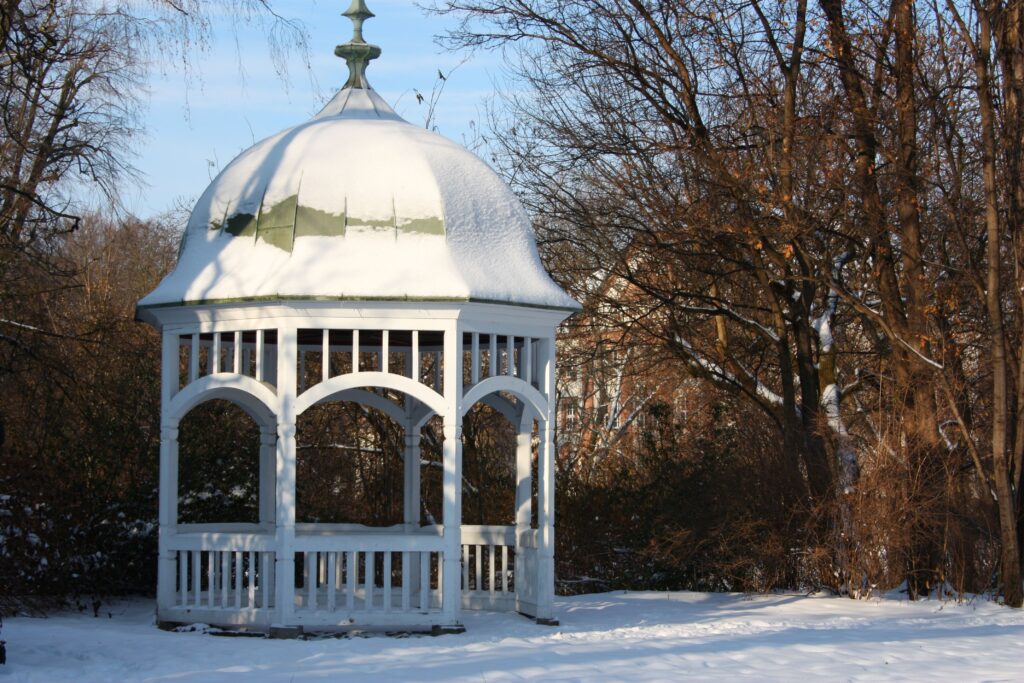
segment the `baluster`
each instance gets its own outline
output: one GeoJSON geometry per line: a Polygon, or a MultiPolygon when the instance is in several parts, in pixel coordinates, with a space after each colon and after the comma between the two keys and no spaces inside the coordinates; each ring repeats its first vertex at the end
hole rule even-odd
{"type": "Polygon", "coordinates": [[[347,585],[346,606],[349,611],[354,610],[354,602],[358,569],[357,551],[348,551],[346,559],[346,573],[347,585]]]}
{"type": "Polygon", "coordinates": [[[482,545],[475,545],[475,582],[474,589],[479,592],[483,590],[482,577],[482,545]]]}
{"type": "Polygon", "coordinates": [[[317,570],[316,561],[318,553],[312,552],[305,552],[305,569],[304,578],[307,590],[307,608],[316,610],[317,605],[317,596],[316,592],[317,576],[317,570]]]}
{"type": "Polygon", "coordinates": [[[487,590],[489,590],[492,597],[495,595],[495,546],[487,546],[487,590]]]}
{"type": "Polygon", "coordinates": [[[401,567],[402,611],[406,612],[410,611],[410,595],[409,574],[410,566],[409,561],[410,555],[409,551],[402,551],[401,567]]]}
{"type": "Polygon", "coordinates": [[[373,608],[375,576],[375,564],[376,552],[372,551],[364,552],[364,609],[369,610],[373,608]]]}
{"type": "Polygon", "coordinates": [[[502,544],[501,549],[501,592],[506,593],[508,592],[508,546],[502,544]]]}
{"type": "Polygon", "coordinates": [[[187,551],[177,551],[179,562],[179,582],[180,604],[183,608],[188,605],[188,555],[187,551]]]}
{"type": "Polygon", "coordinates": [[[192,565],[193,603],[197,608],[201,603],[201,570],[200,566],[201,558],[201,551],[192,551],[192,565]]]}
{"type": "Polygon", "coordinates": [[[384,373],[389,373],[389,331],[385,329],[382,333],[381,356],[380,371],[384,373]]]}
{"type": "Polygon", "coordinates": [[[234,584],[235,600],[235,609],[241,609],[242,605],[242,583],[244,570],[243,565],[243,553],[240,551],[232,551],[235,568],[234,584]]]}
{"type": "Polygon", "coordinates": [[[327,586],[327,609],[332,612],[336,609],[336,594],[337,552],[329,552],[327,555],[327,573],[325,578],[327,586]]]}
{"type": "Polygon", "coordinates": [[[269,575],[269,553],[262,551],[259,555],[260,570],[259,577],[259,606],[264,609],[269,608],[269,593],[273,588],[273,584],[268,581],[269,575]]]}
{"type": "Polygon", "coordinates": [[[385,550],[383,560],[383,575],[382,579],[383,601],[383,608],[385,612],[391,612],[392,593],[391,586],[392,552],[385,550]]]}
{"type": "Polygon", "coordinates": [[[275,555],[272,551],[264,553],[265,561],[264,579],[263,584],[263,607],[269,609],[270,607],[270,601],[275,589],[275,555]]]}
{"type": "Polygon", "coordinates": [[[462,589],[465,593],[470,591],[469,573],[470,551],[470,546],[466,544],[462,544],[462,589]]]}
{"type": "Polygon", "coordinates": [[[230,581],[230,568],[228,556],[228,552],[222,551],[219,553],[220,559],[220,586],[221,608],[228,608],[228,601],[230,581]]]}
{"type": "Polygon", "coordinates": [[[248,607],[252,608],[255,607],[255,581],[256,575],[255,552],[251,550],[248,553],[248,580],[247,584],[248,594],[248,607]]]}
{"type": "Polygon", "coordinates": [[[515,337],[512,335],[507,335],[506,356],[507,354],[506,372],[507,376],[515,376],[516,372],[515,361],[515,347],[514,349],[515,337]]]}
{"type": "Polygon", "coordinates": [[[420,610],[426,612],[429,608],[430,576],[430,568],[431,552],[420,552],[420,610]]]}
{"type": "Polygon", "coordinates": [[[437,590],[439,598],[438,603],[439,609],[443,604],[442,592],[443,590],[443,559],[441,553],[436,553],[437,561],[437,590]]]}
{"type": "Polygon", "coordinates": [[[215,575],[214,552],[210,550],[207,554],[207,566],[206,570],[207,578],[207,606],[211,608],[215,606],[215,575]]]}

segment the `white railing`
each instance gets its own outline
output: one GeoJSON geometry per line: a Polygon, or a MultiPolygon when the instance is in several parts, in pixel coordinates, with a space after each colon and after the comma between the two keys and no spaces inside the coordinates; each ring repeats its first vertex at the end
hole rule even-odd
{"type": "Polygon", "coordinates": [[[187,609],[220,610],[268,610],[274,607],[274,587],[275,555],[272,536],[256,533],[195,533],[175,536],[170,549],[176,554],[175,607],[187,609]]]}
{"type": "MultiPolygon", "coordinates": [[[[291,597],[296,622],[308,625],[433,624],[442,609],[444,542],[442,526],[424,527],[411,532],[400,525],[394,528],[369,530],[357,525],[297,525],[292,558],[279,557],[294,569],[294,587],[291,597]]],[[[270,624],[274,615],[278,558],[275,535],[259,525],[181,525],[168,546],[174,557],[175,593],[169,608],[184,619],[241,624],[270,624]]],[[[461,593],[463,609],[517,610],[518,600],[529,599],[529,585],[517,586],[517,576],[529,576],[531,530],[522,533],[517,553],[515,526],[463,526],[461,530],[461,593]]]]}
{"type": "Polygon", "coordinates": [[[346,536],[316,535],[296,537],[296,574],[295,603],[297,616],[321,622],[344,623],[379,622],[386,615],[426,615],[438,613],[442,607],[443,538],[435,534],[419,534],[405,535],[386,533],[382,534],[354,534],[346,536]]]}
{"type": "Polygon", "coordinates": [[[461,530],[462,546],[462,584],[463,606],[469,609],[508,608],[515,598],[516,559],[515,552],[515,526],[479,526],[463,525],[461,530]]]}

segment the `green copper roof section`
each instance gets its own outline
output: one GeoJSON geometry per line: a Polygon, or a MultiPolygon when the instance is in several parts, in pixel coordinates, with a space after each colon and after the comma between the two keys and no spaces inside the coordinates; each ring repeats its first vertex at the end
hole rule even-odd
{"type": "Polygon", "coordinates": [[[370,89],[366,76],[366,69],[370,61],[381,55],[381,48],[365,42],[362,32],[364,20],[375,16],[367,7],[364,0],[353,0],[351,6],[342,14],[351,20],[353,24],[353,38],[347,43],[336,47],[335,52],[337,56],[345,59],[349,70],[349,77],[344,87],[349,88],[370,89]]]}
{"type": "Polygon", "coordinates": [[[435,217],[430,217],[426,218],[421,218],[402,220],[396,221],[396,227],[398,232],[424,234],[443,236],[445,233],[445,227],[442,219],[435,217]]]}
{"type": "Polygon", "coordinates": [[[343,213],[334,213],[302,205],[299,201],[299,195],[295,194],[273,204],[264,201],[256,214],[249,211],[240,211],[210,224],[210,230],[225,233],[232,236],[261,241],[290,253],[294,250],[295,240],[302,237],[344,237],[349,229],[358,230],[393,231],[396,237],[405,234],[433,235],[443,237],[445,233],[444,219],[438,216],[401,217],[395,212],[388,218],[364,218],[343,213]]]}
{"type": "Polygon", "coordinates": [[[294,245],[296,215],[298,199],[297,195],[293,195],[269,207],[264,203],[261,209],[257,225],[256,238],[286,251],[291,252],[294,245]]]}
{"type": "Polygon", "coordinates": [[[341,237],[345,236],[346,222],[345,213],[337,214],[299,205],[295,215],[295,237],[318,236],[341,237]]]}

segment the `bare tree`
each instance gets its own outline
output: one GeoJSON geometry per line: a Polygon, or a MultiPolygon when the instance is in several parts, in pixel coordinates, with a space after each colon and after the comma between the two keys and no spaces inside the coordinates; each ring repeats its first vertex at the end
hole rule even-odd
{"type": "Polygon", "coordinates": [[[889,564],[915,595],[928,593],[946,582],[954,489],[995,497],[1006,601],[1019,605],[1019,461],[1021,425],[1019,250],[1017,232],[1020,140],[1020,11],[1015,3],[985,5],[989,23],[981,27],[982,4],[957,25],[957,6],[864,0],[779,1],[586,0],[573,2],[444,0],[433,8],[465,20],[448,38],[453,47],[504,48],[518,60],[512,76],[528,89],[508,98],[494,120],[497,159],[535,212],[549,262],[606,328],[635,330],[657,340],[695,375],[743,397],[774,420],[784,447],[790,506],[804,503],[813,537],[830,546],[837,587],[856,593],[870,582],[860,567],[869,565],[865,513],[902,519],[904,541],[887,540],[889,564]],[[905,469],[900,497],[858,490],[858,476],[877,453],[894,454],[905,469]],[[982,33],[996,42],[978,75],[970,76],[982,33]],[[986,429],[992,438],[991,456],[977,444],[986,429]],[[963,295],[977,291],[982,305],[963,295]]]}

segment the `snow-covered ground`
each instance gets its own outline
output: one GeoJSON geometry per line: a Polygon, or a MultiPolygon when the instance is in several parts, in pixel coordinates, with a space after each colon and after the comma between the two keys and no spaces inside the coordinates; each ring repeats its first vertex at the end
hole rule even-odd
{"type": "Polygon", "coordinates": [[[893,598],[860,601],[794,594],[759,596],[688,593],[615,593],[559,599],[556,612],[563,625],[543,628],[515,615],[469,613],[465,635],[393,637],[379,636],[297,641],[221,637],[205,633],[167,633],[155,629],[151,602],[135,601],[110,605],[100,618],[79,614],[57,615],[47,619],[17,618],[5,621],[2,635],[8,642],[8,666],[0,666],[0,682],[117,681],[273,681],[572,680],[595,681],[735,680],[838,681],[1024,681],[1024,613],[981,600],[962,603],[928,601],[913,603],[893,598]]]}

